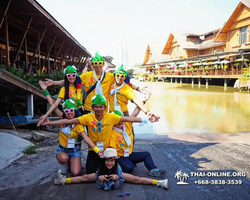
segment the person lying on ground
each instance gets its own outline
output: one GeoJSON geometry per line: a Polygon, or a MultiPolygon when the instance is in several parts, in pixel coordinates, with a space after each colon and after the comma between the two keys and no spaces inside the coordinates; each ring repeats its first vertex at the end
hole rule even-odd
{"type": "Polygon", "coordinates": [[[67,178],[60,173],[59,169],[57,173],[54,182],[54,184],[58,185],[62,185],[76,183],[81,183],[96,182],[97,188],[100,189],[108,190],[115,189],[119,188],[121,184],[125,182],[137,184],[148,185],[153,185],[164,188],[165,189],[169,189],[168,179],[163,180],[159,180],[142,177],[136,176],[126,173],[122,172],[121,168],[117,162],[117,158],[118,158],[116,149],[112,148],[108,148],[104,150],[104,155],[103,157],[100,165],[96,173],[87,174],[80,176],[67,178]]]}
{"type": "MultiPolygon", "coordinates": [[[[88,128],[88,135],[91,140],[100,150],[104,150],[109,147],[110,138],[113,126],[122,122],[135,122],[142,123],[143,119],[136,117],[123,117],[110,113],[105,112],[106,106],[106,100],[104,96],[98,93],[92,100],[92,107],[95,113],[90,113],[82,116],[78,118],[71,119],[67,119],[52,121],[47,120],[42,123],[38,122],[37,126],[44,125],[54,125],[73,124],[77,124],[86,125],[88,128]]],[[[89,149],[87,157],[86,166],[86,173],[94,173],[100,163],[100,157],[95,153],[93,148],[89,146],[89,149]]],[[[152,122],[156,122],[160,119],[157,117],[151,117],[148,119],[152,122]]]]}

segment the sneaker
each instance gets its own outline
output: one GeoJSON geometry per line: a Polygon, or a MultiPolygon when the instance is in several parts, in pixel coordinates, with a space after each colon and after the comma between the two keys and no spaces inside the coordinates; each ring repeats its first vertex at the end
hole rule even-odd
{"type": "Polygon", "coordinates": [[[70,165],[67,163],[63,164],[61,164],[61,168],[60,166],[61,172],[62,174],[66,174],[68,171],[69,169],[70,171],[70,165]]]}
{"type": "Polygon", "coordinates": [[[169,188],[168,181],[168,179],[164,179],[166,180],[158,180],[156,184],[156,186],[161,187],[167,189],[169,188]]]}
{"type": "Polygon", "coordinates": [[[56,175],[54,182],[55,185],[64,185],[66,180],[66,177],[61,174],[61,170],[59,169],[56,175]]]}
{"type": "Polygon", "coordinates": [[[153,169],[151,170],[150,170],[148,175],[150,176],[157,177],[164,177],[166,174],[166,170],[157,169],[153,169]]]}

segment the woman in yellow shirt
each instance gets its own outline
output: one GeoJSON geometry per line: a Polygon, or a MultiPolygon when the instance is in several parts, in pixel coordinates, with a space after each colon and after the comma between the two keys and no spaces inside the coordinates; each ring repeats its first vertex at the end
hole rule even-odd
{"type": "MultiPolygon", "coordinates": [[[[83,93],[81,85],[81,80],[74,66],[68,66],[68,67],[64,69],[65,78],[64,81],[64,87],[62,87],[59,93],[58,97],[54,103],[47,112],[44,116],[40,117],[39,122],[39,123],[43,123],[43,122],[58,106],[61,102],[63,100],[70,99],[74,101],[80,113],[78,114],[81,114],[82,108],[83,93]]],[[[47,89],[45,92],[44,90],[44,95],[47,96],[46,91],[48,93],[47,89]]]]}

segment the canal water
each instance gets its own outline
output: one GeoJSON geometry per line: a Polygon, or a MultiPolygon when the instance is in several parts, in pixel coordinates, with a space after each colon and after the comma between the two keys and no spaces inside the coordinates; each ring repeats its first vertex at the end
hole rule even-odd
{"type": "MultiPolygon", "coordinates": [[[[160,121],[151,125],[147,125],[139,126],[138,124],[134,124],[135,133],[138,134],[149,133],[161,135],[182,134],[230,133],[246,132],[250,131],[250,93],[242,93],[237,89],[230,87],[229,86],[225,92],[224,87],[218,86],[209,86],[207,90],[203,84],[199,89],[197,84],[192,88],[190,84],[181,84],[158,82],[141,82],[133,80],[131,82],[141,86],[147,85],[152,94],[151,99],[147,102],[147,106],[151,112],[153,112],[161,117],[160,121]]],[[[130,104],[129,109],[131,113],[135,105],[130,104]]],[[[139,117],[145,117],[145,114],[140,113],[139,117]]],[[[142,96],[137,93],[138,98],[142,98],[142,96]]]]}

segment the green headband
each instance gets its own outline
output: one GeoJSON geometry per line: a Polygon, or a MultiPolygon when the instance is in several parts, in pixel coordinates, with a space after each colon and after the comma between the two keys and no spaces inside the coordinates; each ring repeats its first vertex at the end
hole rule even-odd
{"type": "Polygon", "coordinates": [[[105,105],[106,107],[106,100],[104,96],[100,94],[98,94],[92,98],[92,106],[95,105],[105,105]]]}
{"type": "Polygon", "coordinates": [[[102,56],[97,53],[99,52],[96,52],[94,57],[92,57],[92,62],[97,61],[103,61],[104,62],[105,61],[103,57],[102,56]]]}
{"type": "Polygon", "coordinates": [[[71,99],[67,99],[63,104],[62,106],[63,110],[73,108],[76,110],[79,108],[75,105],[75,102],[71,99]]]}
{"type": "Polygon", "coordinates": [[[123,65],[123,63],[114,73],[114,74],[121,73],[127,76],[128,74],[128,73],[125,69],[124,71],[123,65]]]}
{"type": "Polygon", "coordinates": [[[68,66],[64,69],[64,73],[65,75],[71,73],[75,73],[78,75],[76,76],[80,76],[78,74],[75,66],[68,66]]]}
{"type": "Polygon", "coordinates": [[[114,114],[121,116],[125,116],[124,115],[121,111],[117,110],[116,111],[115,109],[114,114]]]}

